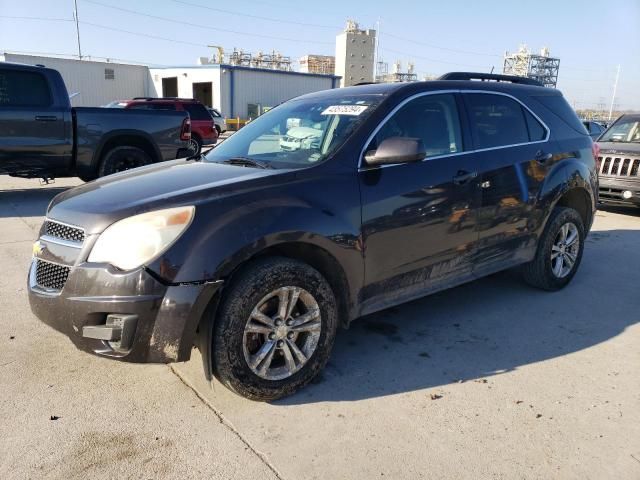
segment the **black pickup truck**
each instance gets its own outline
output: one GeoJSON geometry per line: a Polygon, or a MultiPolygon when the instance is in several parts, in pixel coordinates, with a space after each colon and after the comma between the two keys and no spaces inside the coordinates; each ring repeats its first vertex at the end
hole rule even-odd
{"type": "Polygon", "coordinates": [[[597,142],[600,150],[598,158],[599,176],[599,197],[601,202],[605,204],[624,206],[633,206],[640,207],[640,115],[636,114],[622,115],[601,135],[597,142]]]}
{"type": "Polygon", "coordinates": [[[189,156],[188,144],[191,133],[190,117],[184,112],[109,109],[103,108],[72,108],[64,82],[59,72],[45,67],[0,63],[0,174],[29,178],[49,178],[77,176],[86,181],[109,174],[152,163],[189,156]]]}

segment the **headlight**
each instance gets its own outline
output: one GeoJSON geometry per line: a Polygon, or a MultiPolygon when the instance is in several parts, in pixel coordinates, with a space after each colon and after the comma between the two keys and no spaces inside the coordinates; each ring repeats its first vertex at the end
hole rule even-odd
{"type": "Polygon", "coordinates": [[[123,270],[130,270],[138,267],[156,258],[165,251],[181,236],[191,223],[196,208],[192,206],[187,206],[150,212],[126,218],[111,225],[100,235],[89,256],[88,261],[108,263],[123,270]]]}

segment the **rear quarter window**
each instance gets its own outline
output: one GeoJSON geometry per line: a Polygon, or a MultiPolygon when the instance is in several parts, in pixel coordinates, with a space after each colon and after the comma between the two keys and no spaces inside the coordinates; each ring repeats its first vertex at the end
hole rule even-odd
{"type": "Polygon", "coordinates": [[[544,95],[536,96],[534,95],[530,97],[540,103],[562,120],[573,129],[582,134],[589,135],[584,125],[580,120],[573,109],[562,95],[544,95]]]}
{"type": "Polygon", "coordinates": [[[4,70],[0,69],[0,106],[16,106],[41,107],[50,106],[52,102],[51,94],[48,83],[45,77],[39,73],[26,71],[4,70]]]}
{"type": "Polygon", "coordinates": [[[503,95],[470,93],[465,95],[469,115],[476,148],[481,149],[499,147],[526,143],[530,141],[530,134],[521,104],[511,98],[503,95]]]}

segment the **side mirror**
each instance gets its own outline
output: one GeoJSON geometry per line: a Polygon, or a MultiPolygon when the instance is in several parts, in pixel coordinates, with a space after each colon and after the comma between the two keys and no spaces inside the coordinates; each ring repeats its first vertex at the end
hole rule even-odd
{"type": "Polygon", "coordinates": [[[382,141],[376,150],[371,150],[365,154],[365,160],[367,164],[371,166],[389,164],[416,162],[422,160],[426,157],[426,150],[421,139],[417,138],[397,137],[391,137],[382,141]]]}

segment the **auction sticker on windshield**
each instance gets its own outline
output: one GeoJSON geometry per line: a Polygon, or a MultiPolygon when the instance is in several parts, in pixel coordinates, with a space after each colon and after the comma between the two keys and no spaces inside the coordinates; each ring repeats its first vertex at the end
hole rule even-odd
{"type": "Polygon", "coordinates": [[[333,105],[335,106],[330,106],[323,111],[321,115],[350,115],[357,116],[364,112],[369,106],[363,105],[333,105]]]}

